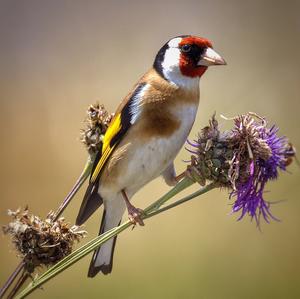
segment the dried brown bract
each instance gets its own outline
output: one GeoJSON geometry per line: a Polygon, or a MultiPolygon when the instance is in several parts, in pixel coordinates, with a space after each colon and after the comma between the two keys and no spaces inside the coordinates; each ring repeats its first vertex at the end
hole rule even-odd
{"type": "Polygon", "coordinates": [[[63,217],[60,218],[56,221],[52,221],[53,217],[52,211],[48,214],[45,220],[43,220],[37,216],[29,214],[28,208],[25,208],[22,212],[20,208],[16,211],[8,210],[8,215],[12,217],[13,221],[3,227],[4,233],[11,235],[12,241],[20,255],[24,258],[25,266],[26,270],[31,273],[38,266],[49,266],[54,264],[66,256],[71,253],[75,241],[79,242],[86,234],[84,230],[79,230],[79,226],[70,226],[63,217]]]}
{"type": "Polygon", "coordinates": [[[114,115],[108,113],[104,106],[98,103],[93,105],[90,105],[87,111],[87,117],[85,121],[86,128],[81,131],[81,140],[86,147],[89,153],[92,154],[101,151],[103,137],[114,115]]]}
{"type": "Polygon", "coordinates": [[[195,154],[194,159],[198,173],[203,180],[203,185],[205,184],[205,180],[212,181],[220,183],[220,185],[225,186],[229,185],[229,180],[228,173],[231,166],[230,162],[233,157],[233,152],[232,148],[228,147],[228,134],[219,132],[218,123],[213,114],[208,126],[204,127],[198,135],[198,139],[193,142],[188,143],[195,148],[189,151],[194,154],[195,154]]]}

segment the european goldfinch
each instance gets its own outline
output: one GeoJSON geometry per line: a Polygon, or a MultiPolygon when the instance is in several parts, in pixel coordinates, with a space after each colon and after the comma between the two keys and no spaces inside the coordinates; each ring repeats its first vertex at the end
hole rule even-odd
{"type": "MultiPolygon", "coordinates": [[[[173,161],[186,140],[194,122],[199,102],[199,80],[210,65],[222,65],[226,64],[223,58],[213,50],[211,42],[204,38],[188,35],[176,37],[168,41],[157,53],[153,66],[138,82],[120,104],[110,125],[104,136],[102,149],[95,161],[89,184],[76,221],[76,225],[82,225],[104,202],[104,210],[99,235],[119,225],[123,214],[127,206],[129,219],[133,222],[143,225],[141,217],[142,210],[135,208],[129,201],[132,196],[146,184],[161,175],[168,185],[175,185],[178,179],[175,174],[173,161]]],[[[106,274],[112,272],[113,256],[116,238],[109,240],[95,251],[89,269],[88,276],[93,277],[99,272],[106,274]]]]}

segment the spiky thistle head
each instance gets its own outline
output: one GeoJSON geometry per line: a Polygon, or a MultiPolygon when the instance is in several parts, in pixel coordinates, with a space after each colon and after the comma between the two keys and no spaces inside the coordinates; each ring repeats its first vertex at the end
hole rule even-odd
{"type": "Polygon", "coordinates": [[[66,220],[62,217],[55,221],[53,221],[53,214],[51,211],[44,220],[37,216],[30,214],[27,207],[22,212],[21,209],[14,211],[9,210],[8,215],[12,217],[13,221],[3,227],[4,233],[9,234],[18,252],[23,258],[25,264],[25,268],[28,272],[32,273],[37,266],[49,266],[54,264],[66,256],[71,253],[75,241],[79,242],[86,234],[84,230],[79,230],[79,226],[71,226],[64,221],[66,220]]]}
{"type": "Polygon", "coordinates": [[[241,211],[240,220],[247,214],[259,224],[261,215],[268,223],[270,218],[275,219],[270,212],[270,203],[264,200],[263,195],[264,189],[267,182],[278,177],[278,170],[285,170],[290,161],[295,155],[295,150],[288,142],[287,138],[278,136],[278,129],[274,126],[268,127],[265,119],[260,117],[254,113],[249,113],[232,118],[234,125],[232,130],[224,132],[220,132],[217,121],[214,115],[210,121],[209,126],[205,127],[194,142],[188,142],[194,147],[190,151],[195,154],[196,168],[201,177],[205,180],[217,182],[220,186],[230,188],[230,196],[235,198],[232,211],[237,212],[241,211]]]}

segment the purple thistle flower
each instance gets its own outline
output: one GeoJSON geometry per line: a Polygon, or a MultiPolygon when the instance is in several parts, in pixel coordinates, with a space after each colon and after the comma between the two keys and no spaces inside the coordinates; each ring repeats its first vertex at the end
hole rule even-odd
{"type": "MultiPolygon", "coordinates": [[[[260,219],[261,214],[265,220],[269,223],[269,217],[275,220],[279,220],[273,216],[270,211],[270,203],[263,199],[263,193],[266,182],[263,177],[259,177],[256,179],[253,172],[246,183],[238,185],[237,189],[231,192],[230,197],[235,196],[236,200],[233,205],[232,211],[235,212],[241,211],[241,216],[237,219],[240,220],[247,214],[253,219],[254,217],[259,227],[260,219]]],[[[252,162],[251,166],[254,170],[254,162],[252,162]]]]}
{"type": "Polygon", "coordinates": [[[232,211],[235,212],[241,211],[241,216],[237,219],[240,220],[247,214],[253,219],[254,218],[259,227],[261,215],[268,224],[270,219],[279,220],[270,213],[270,203],[264,200],[263,195],[265,186],[268,181],[276,179],[278,176],[278,169],[285,170],[287,157],[287,151],[290,147],[286,138],[277,136],[278,129],[274,126],[269,129],[265,126],[261,126],[254,122],[251,124],[260,128],[258,130],[260,139],[267,144],[270,150],[270,155],[268,159],[263,159],[258,155],[253,157],[253,159],[250,164],[249,177],[245,183],[238,183],[235,190],[231,193],[231,196],[235,196],[236,200],[233,205],[232,211]]]}
{"type": "Polygon", "coordinates": [[[249,113],[234,118],[234,128],[228,132],[220,132],[214,115],[210,121],[209,125],[202,130],[199,135],[197,141],[187,143],[194,148],[188,151],[194,154],[192,158],[194,170],[201,179],[201,183],[205,184],[205,180],[216,182],[221,187],[226,187],[231,189],[230,198],[235,198],[233,205],[232,212],[242,212],[238,219],[239,221],[247,214],[256,220],[256,222],[259,227],[261,215],[267,223],[271,219],[278,220],[270,212],[270,203],[264,200],[263,196],[265,186],[269,180],[273,180],[277,178],[279,169],[284,171],[295,155],[295,150],[288,142],[287,138],[277,136],[278,130],[275,126],[268,128],[266,120],[253,113],[249,113]]]}

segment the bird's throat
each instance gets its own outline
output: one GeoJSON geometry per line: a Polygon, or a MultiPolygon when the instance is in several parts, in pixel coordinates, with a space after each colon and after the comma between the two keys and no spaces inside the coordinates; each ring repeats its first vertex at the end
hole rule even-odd
{"type": "Polygon", "coordinates": [[[188,64],[184,61],[180,61],[180,70],[182,74],[182,75],[193,78],[197,77],[201,77],[206,71],[207,70],[207,66],[195,66],[191,64],[188,64]]]}

